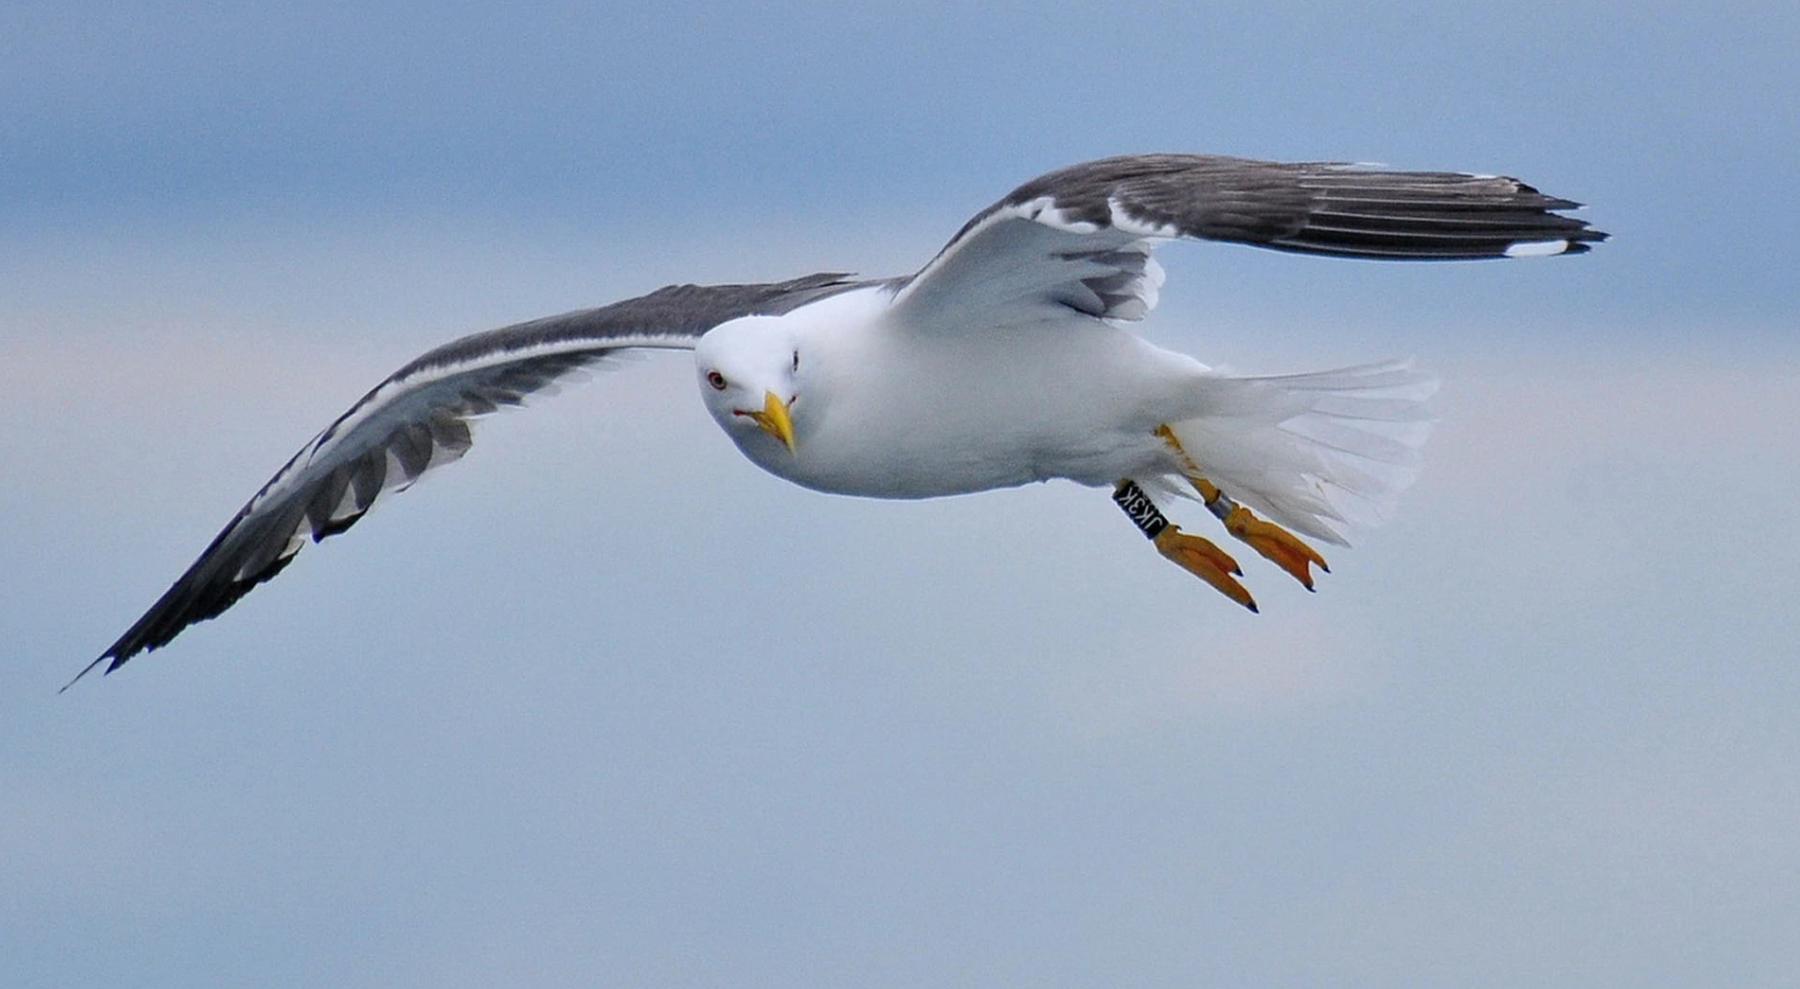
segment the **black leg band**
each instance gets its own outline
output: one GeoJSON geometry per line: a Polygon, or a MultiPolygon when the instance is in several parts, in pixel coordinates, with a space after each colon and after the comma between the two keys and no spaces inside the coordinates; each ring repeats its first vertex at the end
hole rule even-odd
{"type": "Polygon", "coordinates": [[[1148,539],[1154,539],[1170,524],[1148,495],[1131,479],[1122,480],[1111,497],[1148,539]]]}

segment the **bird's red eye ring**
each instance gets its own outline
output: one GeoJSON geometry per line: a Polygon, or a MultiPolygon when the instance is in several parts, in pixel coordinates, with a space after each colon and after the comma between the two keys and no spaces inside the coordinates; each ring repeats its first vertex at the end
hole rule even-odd
{"type": "Polygon", "coordinates": [[[727,384],[725,377],[716,370],[709,370],[706,375],[706,380],[709,385],[716,390],[724,390],[727,384]]]}

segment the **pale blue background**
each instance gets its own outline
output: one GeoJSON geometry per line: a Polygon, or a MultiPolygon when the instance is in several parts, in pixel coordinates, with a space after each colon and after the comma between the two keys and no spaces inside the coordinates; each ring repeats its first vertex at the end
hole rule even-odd
{"type": "Polygon", "coordinates": [[[1800,217],[1800,8],[1791,3],[1236,4],[690,4],[8,3],[0,9],[0,945],[4,986],[1789,986],[1800,967],[1800,319],[1792,236],[1800,217]],[[484,425],[471,457],[319,549],[230,612],[111,677],[54,690],[128,625],[288,454],[390,369],[449,336],[688,281],[758,280],[829,268],[892,275],[920,265],[967,216],[1034,173],[1091,156],[1182,149],[1507,172],[1580,201],[1615,239],[1584,258],[1457,266],[1332,262],[1204,244],[1165,251],[1170,281],[1147,333],[1210,361],[1275,372],[1410,353],[1446,378],[1426,473],[1394,524],[1334,561],[1315,597],[1258,560],[1248,568],[1264,614],[1249,616],[1156,557],[1101,494],[1063,485],[908,505],[826,498],[759,474],[711,426],[680,357],[646,360],[484,425]]]}

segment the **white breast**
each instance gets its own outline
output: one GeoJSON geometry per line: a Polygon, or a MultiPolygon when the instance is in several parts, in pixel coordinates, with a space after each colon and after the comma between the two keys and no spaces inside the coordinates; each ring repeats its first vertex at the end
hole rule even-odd
{"type": "Polygon", "coordinates": [[[827,492],[891,498],[922,498],[1006,487],[1058,477],[1099,486],[1151,467],[1165,471],[1167,452],[1151,432],[1176,413],[1191,382],[1206,369],[1192,359],[1151,346],[1133,334],[1077,314],[1056,322],[947,334],[922,332],[883,325],[880,312],[843,310],[839,314],[861,319],[813,323],[805,329],[798,395],[792,410],[798,442],[795,453],[753,436],[741,436],[744,453],[773,474],[827,492]]]}

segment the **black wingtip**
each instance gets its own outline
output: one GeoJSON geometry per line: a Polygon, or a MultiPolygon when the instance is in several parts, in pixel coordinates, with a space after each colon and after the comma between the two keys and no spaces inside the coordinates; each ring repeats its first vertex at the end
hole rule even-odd
{"type": "Polygon", "coordinates": [[[106,675],[122,664],[123,660],[114,656],[111,649],[88,664],[69,681],[58,690],[59,695],[65,692],[89,673],[102,663],[109,659],[114,659],[113,663],[101,674],[106,675]]]}

